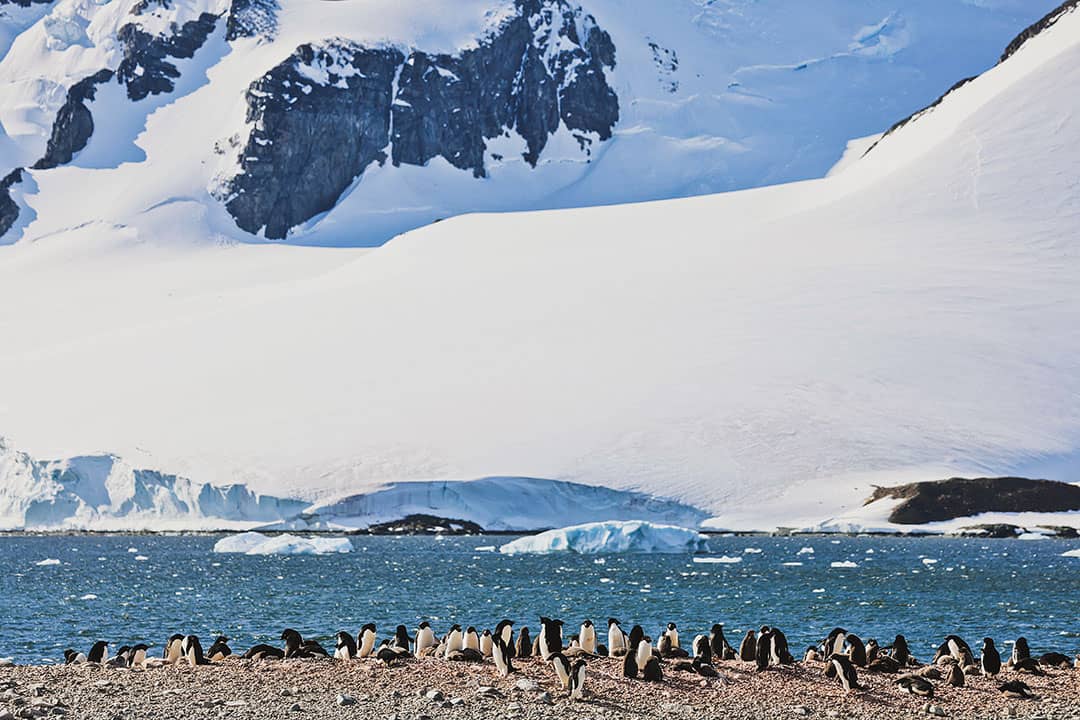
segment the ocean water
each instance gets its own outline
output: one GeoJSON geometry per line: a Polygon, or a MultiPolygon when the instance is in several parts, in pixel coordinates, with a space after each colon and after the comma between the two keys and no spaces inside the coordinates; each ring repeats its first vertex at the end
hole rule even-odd
{"type": "Polygon", "coordinates": [[[383,638],[400,622],[412,628],[425,618],[441,633],[455,622],[489,628],[505,616],[535,632],[540,614],[564,619],[568,636],[585,617],[605,628],[608,616],[620,618],[626,631],[637,622],[654,638],[668,621],[676,621],[685,640],[723,621],[729,641],[736,646],[746,629],[768,623],[783,628],[796,655],[838,625],[881,642],[903,632],[917,656],[929,656],[944,634],[959,633],[974,646],[984,636],[994,637],[1001,648],[1022,634],[1036,651],[1080,652],[1080,558],[1061,557],[1061,553],[1080,546],[1080,541],[865,537],[711,537],[712,558],[740,558],[739,562],[708,562],[693,555],[505,556],[484,548],[510,541],[508,537],[352,537],[355,553],[317,556],[249,556],[212,553],[216,536],[15,536],[0,538],[0,655],[24,663],[58,662],[67,646],[85,651],[99,638],[120,645],[143,641],[160,646],[173,632],[231,636],[234,652],[259,641],[277,644],[282,628],[292,627],[327,644],[340,628],[355,633],[365,622],[376,622],[383,638]]]}

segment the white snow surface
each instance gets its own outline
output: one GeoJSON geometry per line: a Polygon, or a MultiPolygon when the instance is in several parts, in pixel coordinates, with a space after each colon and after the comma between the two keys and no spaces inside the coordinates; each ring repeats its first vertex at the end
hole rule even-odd
{"type": "MultiPolygon", "coordinates": [[[[849,138],[869,136],[930,102],[957,79],[986,70],[1015,34],[1057,4],[1055,0],[859,0],[826,0],[800,5],[784,0],[578,0],[615,42],[618,62],[607,78],[620,100],[620,119],[613,138],[587,155],[565,127],[552,137],[535,170],[520,157],[525,142],[516,134],[490,142],[484,180],[454,168],[440,158],[424,166],[369,169],[332,210],[295,229],[288,242],[319,245],[376,245],[403,231],[466,212],[554,208],[678,197],[820,177],[842,156],[849,138]]],[[[474,45],[508,16],[510,0],[282,0],[274,36],[224,41],[224,20],[194,58],[176,63],[183,73],[175,92],[134,103],[107,91],[89,106],[97,119],[94,139],[69,167],[30,172],[37,186],[27,198],[34,220],[10,232],[7,240],[40,238],[92,224],[122,225],[146,236],[160,231],[159,208],[177,204],[198,218],[196,235],[250,241],[211,195],[221,186],[220,172],[232,166],[214,151],[247,137],[244,94],[251,82],[288,57],[300,45],[338,37],[364,44],[452,52],[474,45]]],[[[203,12],[224,13],[226,0],[178,0],[136,17],[130,13],[137,0],[58,0],[44,15],[10,20],[10,32],[21,32],[0,61],[0,167],[29,166],[43,154],[55,114],[73,83],[103,68],[116,68],[123,52],[115,33],[132,22],[152,33],[164,33],[203,12]]]]}
{"type": "MultiPolygon", "coordinates": [[[[414,480],[519,476],[547,478],[670,497],[707,511],[721,529],[862,525],[861,509],[873,486],[957,476],[1018,475],[1080,481],[1080,251],[1075,242],[1080,210],[1075,174],[1080,154],[1080,13],[1071,13],[1018,52],[830,178],[741,192],[652,203],[550,212],[464,216],[413,232],[375,250],[243,245],[230,242],[212,205],[185,191],[157,204],[159,162],[122,164],[123,188],[75,166],[34,174],[40,193],[26,198],[37,214],[23,241],[0,251],[0,429],[36,458],[95,456],[103,449],[134,464],[217,485],[242,483],[252,491],[319,502],[414,480]],[[126,204],[140,219],[115,221],[112,202],[126,204]]],[[[176,137],[181,127],[219,124],[222,111],[157,112],[142,137],[154,159],[152,137],[176,137]]],[[[180,183],[199,162],[195,155],[169,167],[180,183]]],[[[23,501],[11,482],[4,482],[3,510],[23,501]]],[[[199,108],[196,91],[168,106],[199,108]]]]}
{"type": "Polygon", "coordinates": [[[516,539],[501,546],[498,550],[504,554],[543,554],[561,552],[584,554],[640,553],[674,553],[699,552],[707,549],[707,539],[694,529],[637,521],[621,522],[610,521],[570,526],[516,539]]]}
{"type": "Polygon", "coordinates": [[[292,555],[337,554],[352,552],[354,548],[348,537],[303,537],[287,534],[269,536],[254,532],[247,532],[222,538],[216,542],[213,549],[214,553],[237,553],[249,555],[292,555]]]}

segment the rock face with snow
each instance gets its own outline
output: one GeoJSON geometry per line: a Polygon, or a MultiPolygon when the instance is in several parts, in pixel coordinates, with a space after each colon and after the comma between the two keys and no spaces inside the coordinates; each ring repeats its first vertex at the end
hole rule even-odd
{"type": "Polygon", "coordinates": [[[707,539],[695,530],[676,526],[660,525],[642,521],[591,523],[552,530],[535,535],[517,539],[500,547],[500,552],[504,554],[544,554],[556,552],[570,552],[582,554],[641,553],[685,553],[702,552],[707,549],[707,539]]]}
{"type": "Polygon", "coordinates": [[[878,488],[867,501],[867,505],[880,500],[894,499],[903,501],[891,510],[888,521],[899,524],[923,524],[994,512],[1025,512],[1048,513],[1080,511],[1080,485],[1052,481],[1010,477],[996,478],[959,478],[878,488]]]}

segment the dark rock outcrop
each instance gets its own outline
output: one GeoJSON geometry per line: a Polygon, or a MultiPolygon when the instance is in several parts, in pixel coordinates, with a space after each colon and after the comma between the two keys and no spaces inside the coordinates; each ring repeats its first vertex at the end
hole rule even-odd
{"type": "Polygon", "coordinates": [[[481,526],[474,522],[464,520],[444,518],[425,514],[411,514],[400,520],[375,524],[368,528],[368,533],[375,535],[431,535],[435,534],[452,535],[472,535],[481,534],[485,531],[481,526]]]}
{"type": "Polygon", "coordinates": [[[877,488],[865,504],[887,498],[904,500],[890,514],[889,521],[898,524],[920,524],[942,521],[989,512],[1063,512],[1080,510],[1080,486],[1056,481],[1008,477],[996,478],[960,478],[877,488]]]}
{"type": "Polygon", "coordinates": [[[268,39],[272,39],[276,33],[277,27],[277,15],[280,8],[278,0],[232,0],[228,16],[226,28],[226,39],[230,41],[245,37],[260,37],[268,39]]]}
{"type": "Polygon", "coordinates": [[[7,5],[15,5],[21,7],[29,7],[36,4],[40,5],[43,4],[49,4],[55,0],[0,0],[0,7],[7,5]]]}
{"type": "Polygon", "coordinates": [[[12,186],[21,182],[23,178],[23,168],[15,168],[0,181],[0,237],[7,233],[18,218],[19,208],[10,193],[12,186]]]}
{"type": "Polygon", "coordinates": [[[124,54],[116,72],[117,80],[126,85],[128,98],[138,101],[152,94],[170,93],[175,87],[175,81],[181,73],[169,59],[189,59],[203,45],[216,25],[217,16],[204,12],[197,19],[184,23],[174,34],[159,36],[147,33],[136,24],[125,24],[118,32],[118,38],[124,47],[124,54]]]}
{"type": "Polygon", "coordinates": [[[113,78],[112,71],[105,69],[74,84],[68,91],[65,102],[57,113],[47,145],[45,155],[32,166],[36,169],[48,169],[70,162],[75,154],[85,147],[94,130],[93,116],[86,103],[92,101],[95,97],[97,87],[113,78]]]}
{"type": "Polygon", "coordinates": [[[548,141],[561,125],[573,133],[587,155],[593,140],[608,140],[619,117],[619,100],[607,81],[606,70],[615,66],[615,45],[591,15],[563,0],[516,0],[517,12],[472,48],[455,55],[365,47],[344,41],[302,46],[287,60],[253,83],[248,92],[248,121],[256,126],[243,145],[238,171],[220,195],[241,229],[273,239],[283,239],[290,229],[331,208],[372,162],[383,162],[385,151],[395,165],[425,165],[440,156],[454,167],[484,178],[487,141],[514,131],[525,140],[524,160],[535,166],[548,141]]]}

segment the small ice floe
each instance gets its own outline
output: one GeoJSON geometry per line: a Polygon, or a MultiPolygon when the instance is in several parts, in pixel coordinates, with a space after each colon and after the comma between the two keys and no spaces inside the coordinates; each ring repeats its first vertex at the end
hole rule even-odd
{"type": "Polygon", "coordinates": [[[797,553],[797,555],[815,554],[815,551],[813,547],[802,547],[797,553]]]}
{"type": "Polygon", "coordinates": [[[742,558],[737,556],[721,556],[717,557],[713,556],[706,556],[702,557],[694,557],[692,561],[696,563],[709,564],[717,563],[722,564],[733,564],[742,562],[742,558]]]}
{"type": "Polygon", "coordinates": [[[61,565],[61,561],[59,559],[51,558],[41,560],[34,564],[37,566],[50,566],[61,565]]]}
{"type": "Polygon", "coordinates": [[[794,562],[786,562],[782,563],[783,566],[794,567],[804,566],[802,562],[796,562],[792,561],[794,562]]]}
{"type": "Polygon", "coordinates": [[[1075,549],[1069,550],[1061,554],[1062,557],[1075,557],[1080,558],[1080,547],[1075,549]]]}
{"type": "Polygon", "coordinates": [[[835,568],[857,568],[858,566],[856,562],[850,561],[834,561],[830,563],[830,567],[835,568]]]}
{"type": "Polygon", "coordinates": [[[496,546],[480,546],[473,549],[477,552],[493,552],[497,550],[496,546]]]}
{"type": "Polygon", "coordinates": [[[599,565],[605,565],[606,563],[606,559],[604,558],[598,558],[593,560],[593,563],[599,565]]]}
{"type": "Polygon", "coordinates": [[[127,550],[128,553],[130,553],[134,554],[139,552],[137,548],[133,547],[129,547],[127,550]]]}
{"type": "Polygon", "coordinates": [[[748,547],[743,550],[744,554],[759,554],[764,551],[760,548],[748,547]]]}
{"type": "Polygon", "coordinates": [[[817,594],[821,594],[825,592],[825,588],[817,588],[812,590],[812,593],[817,594]]]}
{"type": "Polygon", "coordinates": [[[868,549],[865,554],[869,555],[871,554],[875,554],[875,550],[873,549],[868,549]]]}
{"type": "Polygon", "coordinates": [[[150,557],[142,555],[138,555],[133,559],[136,561],[148,561],[150,557]]]}
{"type": "Polygon", "coordinates": [[[85,601],[95,600],[99,597],[95,594],[89,593],[80,597],[79,599],[85,601]]]}
{"type": "Polygon", "coordinates": [[[831,540],[830,543],[835,545],[839,545],[841,541],[837,540],[831,540]]]}
{"type": "Polygon", "coordinates": [[[248,532],[223,538],[215,543],[213,550],[216,553],[240,553],[248,555],[302,555],[347,553],[353,551],[353,546],[348,537],[310,537],[306,538],[289,534],[269,536],[254,532],[248,532]]]}
{"type": "Polygon", "coordinates": [[[923,564],[929,566],[933,565],[939,562],[937,559],[927,558],[923,558],[922,561],[923,564]]]}

